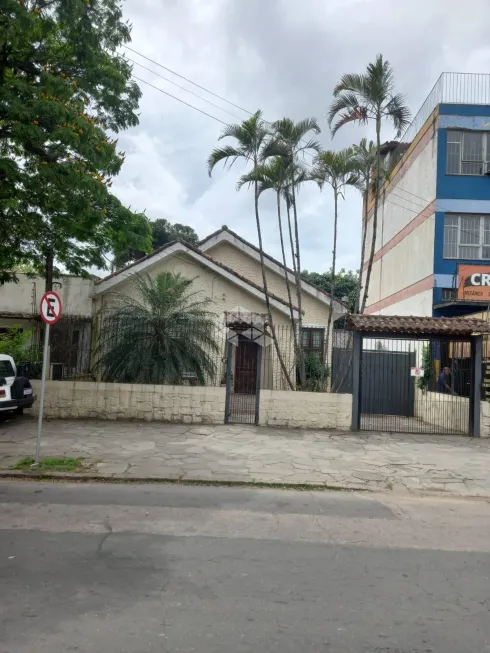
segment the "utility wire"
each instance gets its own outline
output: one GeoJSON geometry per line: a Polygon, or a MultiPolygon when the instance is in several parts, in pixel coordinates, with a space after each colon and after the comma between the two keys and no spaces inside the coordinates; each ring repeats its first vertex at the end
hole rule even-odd
{"type": "Polygon", "coordinates": [[[171,69],[146,56],[130,47],[127,45],[123,45],[123,47],[129,50],[154,64],[188,82],[219,99],[250,115],[253,115],[253,113],[236,104],[200,85],[171,69]]]}
{"type": "Polygon", "coordinates": [[[146,70],[166,81],[174,85],[178,88],[196,97],[210,105],[240,120],[242,119],[237,115],[204,98],[198,94],[188,89],[183,86],[178,84],[172,80],[158,73],[147,67],[128,57],[128,60],[146,70]]]}
{"type": "MultiPolygon", "coordinates": [[[[229,104],[251,116],[255,114],[252,112],[232,102],[208,89],[207,88],[196,83],[190,79],[150,58],[135,50],[127,45],[123,45],[125,48],[167,71],[192,84],[198,88],[229,104]]],[[[221,107],[208,101],[184,87],[180,86],[139,63],[127,57],[129,61],[131,61],[160,77],[186,91],[195,95],[204,101],[209,103],[223,111],[225,111],[239,120],[243,120],[241,118],[221,107]]],[[[304,154],[311,156],[314,160],[314,156],[311,152],[304,151],[304,154]]],[[[264,119],[264,123],[270,126],[274,124],[264,119]]],[[[302,143],[306,144],[307,140],[301,139],[302,143]]],[[[307,163],[305,161],[306,165],[312,165],[307,163]]]]}
{"type": "Polygon", "coordinates": [[[158,91],[184,104],[189,107],[194,109],[218,122],[222,123],[223,125],[227,126],[227,123],[220,119],[200,109],[189,103],[188,103],[181,99],[171,94],[136,76],[132,75],[133,78],[140,82],[144,83],[158,91]]]}

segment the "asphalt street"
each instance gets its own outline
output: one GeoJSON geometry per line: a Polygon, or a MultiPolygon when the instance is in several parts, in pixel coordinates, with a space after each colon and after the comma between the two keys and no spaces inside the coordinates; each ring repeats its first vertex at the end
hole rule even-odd
{"type": "Polygon", "coordinates": [[[67,652],[142,653],[152,652],[246,653],[478,653],[490,651],[490,506],[484,501],[391,497],[387,495],[301,492],[202,487],[64,484],[1,482],[0,487],[0,653],[63,653],[67,652]]]}

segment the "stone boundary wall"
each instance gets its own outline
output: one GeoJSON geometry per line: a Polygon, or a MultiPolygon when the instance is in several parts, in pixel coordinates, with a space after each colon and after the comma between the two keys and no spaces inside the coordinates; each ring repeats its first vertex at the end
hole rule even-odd
{"type": "MultiPolygon", "coordinates": [[[[210,424],[224,424],[225,387],[122,384],[62,381],[46,381],[46,387],[44,415],[49,418],[92,418],[210,424]]],[[[260,397],[260,425],[290,428],[308,428],[350,431],[351,421],[352,394],[315,393],[262,390],[260,397]]],[[[481,401],[481,437],[490,437],[490,403],[481,401]]],[[[39,399],[40,381],[32,381],[34,391],[39,399]]],[[[39,404],[36,400],[31,413],[37,415],[39,404]]]]}
{"type": "MultiPolygon", "coordinates": [[[[44,415],[49,418],[91,418],[213,424],[223,424],[225,408],[225,387],[152,385],[61,381],[46,381],[44,415]]],[[[262,390],[260,397],[260,425],[300,428],[313,428],[337,430],[350,430],[352,395],[262,390]]],[[[39,401],[40,381],[32,381],[34,389],[39,401]]],[[[32,412],[37,415],[39,404],[36,400],[32,412]]]]}
{"type": "MultiPolygon", "coordinates": [[[[223,423],[225,406],[225,387],[124,384],[62,381],[46,381],[44,415],[49,418],[89,418],[172,422],[187,423],[223,423]]],[[[32,381],[34,389],[39,401],[40,381],[32,381]]],[[[39,404],[36,400],[32,411],[37,414],[39,404]]]]}
{"type": "Polygon", "coordinates": [[[264,425],[294,428],[308,428],[338,430],[350,430],[351,426],[352,400],[352,394],[279,391],[262,390],[260,397],[260,424],[264,425]]]}

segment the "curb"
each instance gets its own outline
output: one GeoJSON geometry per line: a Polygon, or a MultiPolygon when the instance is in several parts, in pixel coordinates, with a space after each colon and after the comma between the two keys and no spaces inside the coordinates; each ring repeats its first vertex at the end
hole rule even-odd
{"type": "Polygon", "coordinates": [[[371,492],[376,491],[363,487],[349,487],[315,483],[295,483],[256,481],[245,481],[201,479],[191,479],[156,477],[130,477],[120,474],[107,475],[88,473],[29,471],[16,470],[0,470],[0,480],[47,481],[68,481],[82,483],[144,484],[159,484],[201,486],[212,486],[262,488],[309,491],[362,492],[371,492]]]}

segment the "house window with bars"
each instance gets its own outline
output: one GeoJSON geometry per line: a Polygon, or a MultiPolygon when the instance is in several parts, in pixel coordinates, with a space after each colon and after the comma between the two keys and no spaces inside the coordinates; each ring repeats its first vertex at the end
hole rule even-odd
{"type": "Polygon", "coordinates": [[[475,215],[460,215],[446,214],[444,220],[444,258],[451,259],[490,260],[490,215],[481,216],[475,215]]]}
{"type": "Polygon", "coordinates": [[[490,174],[490,132],[462,131],[458,131],[448,130],[447,135],[447,158],[446,173],[458,175],[481,175],[490,174]]]}
{"type": "Polygon", "coordinates": [[[305,356],[312,355],[323,360],[324,336],[325,330],[321,328],[303,328],[302,340],[303,342],[303,348],[305,356]]]}

